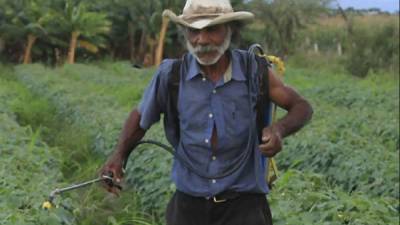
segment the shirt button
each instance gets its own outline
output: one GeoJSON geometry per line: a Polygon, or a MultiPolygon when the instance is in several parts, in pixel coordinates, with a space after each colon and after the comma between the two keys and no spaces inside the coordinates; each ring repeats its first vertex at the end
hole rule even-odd
{"type": "Polygon", "coordinates": [[[214,94],[218,93],[217,92],[215,89],[211,92],[214,94]]]}
{"type": "Polygon", "coordinates": [[[216,160],[216,156],[212,156],[212,160],[215,161],[216,160]]]}
{"type": "Polygon", "coordinates": [[[205,143],[209,143],[209,140],[207,139],[205,139],[205,143]]]}
{"type": "Polygon", "coordinates": [[[205,76],[204,78],[203,76],[202,81],[205,82],[206,80],[205,76]]]}
{"type": "Polygon", "coordinates": [[[213,114],[211,112],[209,115],[209,118],[212,118],[213,116],[213,114]]]}
{"type": "Polygon", "coordinates": [[[213,178],[212,183],[215,184],[216,182],[215,178],[214,180],[213,178]]]}

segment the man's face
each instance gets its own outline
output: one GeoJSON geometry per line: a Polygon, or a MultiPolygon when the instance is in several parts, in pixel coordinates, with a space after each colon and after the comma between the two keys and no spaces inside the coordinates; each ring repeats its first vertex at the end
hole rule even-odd
{"type": "Polygon", "coordinates": [[[186,34],[186,44],[189,51],[191,53],[195,56],[198,62],[203,65],[211,65],[215,64],[229,47],[231,40],[231,29],[227,24],[222,24],[205,28],[200,30],[188,28],[186,34]]]}

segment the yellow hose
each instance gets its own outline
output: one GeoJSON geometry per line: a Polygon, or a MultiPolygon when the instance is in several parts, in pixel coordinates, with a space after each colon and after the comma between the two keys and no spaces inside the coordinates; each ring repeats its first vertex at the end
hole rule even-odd
{"type": "MultiPolygon", "coordinates": [[[[272,187],[273,182],[279,177],[279,174],[277,164],[274,158],[272,157],[270,158],[269,158],[267,174],[266,175],[267,181],[270,187],[272,187]]],[[[286,70],[284,62],[278,57],[270,55],[268,56],[264,55],[261,57],[264,57],[275,66],[276,70],[276,71],[282,79],[286,70]]],[[[274,104],[273,108],[272,123],[276,122],[276,120],[277,106],[274,104]]]]}

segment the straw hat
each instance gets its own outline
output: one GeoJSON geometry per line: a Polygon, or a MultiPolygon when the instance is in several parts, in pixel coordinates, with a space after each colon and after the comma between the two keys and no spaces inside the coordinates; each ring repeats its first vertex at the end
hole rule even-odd
{"type": "Polygon", "coordinates": [[[170,10],[164,10],[163,16],[170,18],[174,22],[181,25],[192,28],[197,29],[202,29],[206,27],[229,22],[234,21],[243,21],[250,20],[254,18],[254,14],[248,12],[242,11],[234,12],[229,0],[187,0],[182,14],[178,16],[170,10]]]}

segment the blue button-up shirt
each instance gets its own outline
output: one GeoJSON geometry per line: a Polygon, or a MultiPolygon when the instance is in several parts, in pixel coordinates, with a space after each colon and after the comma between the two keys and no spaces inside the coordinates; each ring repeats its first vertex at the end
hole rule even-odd
{"type": "MultiPolygon", "coordinates": [[[[246,73],[252,74],[256,72],[257,64],[252,62],[251,67],[247,65],[247,52],[233,49],[230,53],[232,74],[225,75],[216,83],[208,79],[206,75],[202,72],[195,58],[189,54],[185,56],[182,64],[179,95],[178,100],[178,107],[180,126],[180,138],[175,150],[180,157],[197,170],[201,171],[211,177],[215,176],[239,163],[238,159],[247,148],[250,140],[249,155],[240,167],[228,176],[218,179],[205,179],[190,170],[180,160],[174,159],[172,171],[172,178],[178,190],[194,196],[210,197],[227,190],[242,192],[267,193],[268,189],[265,178],[266,162],[258,148],[258,138],[253,135],[249,141],[249,129],[257,129],[249,124],[256,120],[255,104],[251,102],[250,95],[254,97],[258,94],[249,92],[246,73]],[[217,133],[217,146],[213,149],[211,145],[212,130],[215,126],[217,133]]],[[[168,59],[163,61],[146,90],[139,107],[139,111],[141,115],[140,125],[142,129],[147,129],[160,119],[160,114],[166,111],[168,90],[167,89],[168,75],[171,71],[173,61],[168,59]]]]}

